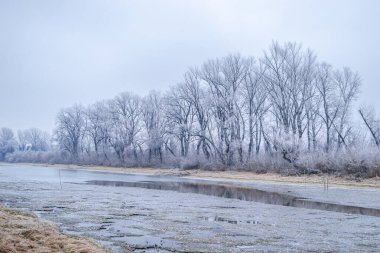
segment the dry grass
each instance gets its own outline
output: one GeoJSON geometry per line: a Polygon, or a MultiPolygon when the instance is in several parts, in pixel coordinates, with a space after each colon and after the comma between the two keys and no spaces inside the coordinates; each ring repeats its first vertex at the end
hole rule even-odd
{"type": "Polygon", "coordinates": [[[326,175],[311,175],[289,176],[285,176],[278,174],[274,173],[258,174],[252,172],[234,171],[202,171],[198,170],[191,173],[192,176],[200,177],[205,178],[228,179],[233,179],[251,181],[263,181],[283,183],[300,184],[308,184],[323,185],[327,179],[329,186],[338,186],[361,187],[367,187],[380,188],[380,177],[377,177],[365,179],[353,179],[340,177],[336,176],[326,175]]]}
{"type": "Polygon", "coordinates": [[[0,253],[27,253],[77,253],[100,253],[109,252],[98,245],[94,242],[86,238],[61,234],[54,225],[46,221],[42,221],[32,214],[18,211],[13,209],[5,208],[0,206],[0,253]]]}

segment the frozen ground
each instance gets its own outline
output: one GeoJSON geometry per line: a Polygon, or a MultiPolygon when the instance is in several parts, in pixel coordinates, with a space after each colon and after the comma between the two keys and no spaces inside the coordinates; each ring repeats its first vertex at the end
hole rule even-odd
{"type": "MultiPolygon", "coordinates": [[[[296,252],[380,252],[380,217],[276,205],[190,193],[179,192],[183,183],[217,185],[227,183],[215,180],[209,181],[194,179],[190,180],[172,177],[159,177],[105,173],[14,165],[2,165],[0,169],[0,203],[34,211],[42,217],[57,223],[64,232],[90,236],[117,252],[133,251],[138,252],[296,252]],[[110,185],[123,185],[115,182],[126,182],[130,185],[137,182],[142,186],[162,186],[172,190],[147,189],[139,187],[119,187],[95,185],[101,182],[114,182],[110,185]]],[[[264,192],[277,193],[281,196],[293,196],[305,198],[312,202],[331,203],[338,205],[367,208],[374,211],[380,209],[380,193],[379,189],[331,188],[325,190],[323,186],[287,185],[256,182],[246,183],[230,180],[227,185],[258,189],[264,192]]]]}

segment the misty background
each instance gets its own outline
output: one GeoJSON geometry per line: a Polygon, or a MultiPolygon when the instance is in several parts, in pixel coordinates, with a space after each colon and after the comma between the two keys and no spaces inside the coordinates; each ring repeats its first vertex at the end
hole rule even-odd
{"type": "Polygon", "coordinates": [[[359,103],[371,104],[380,112],[378,73],[380,54],[380,34],[377,27],[380,22],[380,1],[186,1],[54,1],[14,1],[0,0],[0,125],[16,129],[37,127],[50,132],[53,128],[57,112],[62,108],[78,103],[86,105],[100,100],[112,98],[121,92],[128,91],[143,95],[152,89],[163,91],[180,81],[185,71],[191,66],[198,66],[207,59],[226,56],[231,53],[240,53],[247,56],[260,57],[274,39],[280,42],[293,41],[315,51],[320,61],[325,61],[337,68],[348,66],[359,73],[362,79],[362,85],[359,103]]]}

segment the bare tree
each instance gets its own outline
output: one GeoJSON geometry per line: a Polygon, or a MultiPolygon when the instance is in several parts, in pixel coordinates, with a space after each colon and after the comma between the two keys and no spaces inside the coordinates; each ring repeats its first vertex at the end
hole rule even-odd
{"type": "Polygon", "coordinates": [[[74,105],[74,106],[61,110],[58,114],[56,122],[56,128],[55,135],[61,149],[68,151],[74,160],[78,160],[79,156],[79,149],[82,143],[81,142],[85,132],[86,124],[84,114],[84,108],[79,105],[74,105]]]}
{"type": "Polygon", "coordinates": [[[331,72],[331,66],[327,64],[323,63],[318,65],[316,75],[316,85],[318,93],[321,98],[321,110],[317,112],[323,121],[325,128],[326,140],[325,147],[325,151],[328,152],[331,146],[331,133],[339,112],[339,104],[337,100],[339,95],[337,88],[332,81],[331,72]]]}
{"type": "Polygon", "coordinates": [[[26,150],[30,149],[31,145],[28,141],[27,135],[25,130],[18,130],[17,133],[18,145],[18,149],[22,151],[26,151],[26,150]]]}
{"type": "Polygon", "coordinates": [[[242,92],[244,97],[245,103],[244,102],[247,113],[248,119],[248,134],[249,138],[248,149],[248,154],[247,159],[250,159],[255,145],[255,153],[259,155],[260,148],[263,129],[262,130],[264,115],[268,109],[267,102],[267,94],[265,90],[264,83],[264,79],[265,69],[261,61],[258,66],[252,57],[249,70],[244,80],[242,88],[242,92]]]}
{"type": "Polygon", "coordinates": [[[142,119],[146,134],[145,141],[148,151],[148,160],[150,164],[152,162],[152,158],[158,157],[161,164],[163,161],[163,155],[162,148],[164,144],[164,131],[162,109],[164,105],[163,100],[161,96],[158,92],[152,91],[143,99],[142,114],[142,119]]]}
{"type": "Polygon", "coordinates": [[[315,64],[316,58],[313,52],[309,50],[303,51],[301,46],[295,43],[286,43],[282,46],[274,41],[268,52],[266,52],[262,61],[266,67],[265,80],[266,87],[272,106],[272,111],[278,123],[283,129],[286,134],[291,131],[301,139],[306,128],[305,124],[306,112],[305,108],[306,104],[313,96],[310,91],[314,74],[315,64]]]}
{"type": "Polygon", "coordinates": [[[323,123],[319,116],[321,112],[321,108],[322,102],[320,94],[317,92],[317,88],[315,78],[312,82],[313,85],[310,85],[308,91],[310,99],[306,102],[305,107],[306,120],[307,136],[308,150],[311,151],[311,150],[316,151],[317,147],[318,135],[320,133],[323,123]]]}
{"type": "Polygon", "coordinates": [[[201,85],[202,80],[199,71],[195,69],[190,69],[184,76],[183,90],[184,90],[183,94],[190,103],[193,109],[197,123],[193,130],[192,136],[198,137],[198,142],[196,148],[196,154],[199,155],[200,153],[200,148],[202,148],[203,154],[207,160],[209,159],[211,154],[211,149],[207,135],[207,129],[209,125],[210,115],[210,106],[208,105],[208,101],[206,89],[201,85]]]}
{"type": "Polygon", "coordinates": [[[334,74],[334,80],[333,78],[335,84],[338,88],[339,92],[339,101],[340,103],[339,108],[340,108],[338,116],[338,121],[336,126],[334,126],[337,132],[338,136],[338,148],[340,148],[342,143],[345,143],[345,139],[351,130],[349,123],[350,110],[354,101],[358,96],[360,86],[361,82],[359,75],[350,70],[350,69],[346,67],[341,71],[335,71],[334,74]]]}
{"type": "Polygon", "coordinates": [[[5,159],[6,155],[10,153],[14,152],[17,146],[17,143],[15,139],[13,131],[10,129],[5,127],[1,127],[3,128],[0,128],[0,161],[5,159]]]}
{"type": "Polygon", "coordinates": [[[99,154],[100,156],[101,148],[105,159],[109,159],[107,155],[107,148],[109,136],[111,116],[109,109],[106,102],[102,101],[103,102],[98,102],[88,107],[85,112],[87,119],[86,133],[90,139],[96,155],[96,159],[99,159],[99,154]]]}
{"type": "Polygon", "coordinates": [[[316,58],[313,52],[309,50],[303,51],[301,45],[294,43],[286,43],[282,45],[274,41],[268,51],[266,52],[262,61],[266,69],[264,77],[264,83],[271,107],[270,108],[276,124],[276,129],[271,137],[274,149],[278,151],[282,152],[284,159],[293,163],[297,158],[305,130],[311,131],[307,128],[310,126],[312,101],[315,94],[313,87],[313,80],[315,76],[316,58]],[[293,159],[288,159],[290,154],[293,159]]]}
{"type": "Polygon", "coordinates": [[[237,162],[243,162],[243,149],[242,144],[245,137],[245,123],[242,111],[242,99],[240,99],[240,88],[249,70],[250,60],[239,55],[231,55],[224,58],[206,62],[203,66],[202,71],[202,78],[208,85],[211,98],[210,100],[213,114],[217,130],[218,144],[212,146],[217,147],[217,152],[223,163],[229,166],[233,165],[237,162]]]}
{"type": "Polygon", "coordinates": [[[112,127],[110,133],[110,142],[116,153],[121,163],[125,164],[125,158],[127,148],[131,148],[135,159],[137,162],[137,136],[141,130],[141,99],[136,95],[126,92],[119,95],[110,101],[110,107],[112,118],[112,127]]]}
{"type": "Polygon", "coordinates": [[[375,114],[374,109],[370,107],[366,107],[362,106],[359,110],[359,113],[366,127],[369,131],[373,140],[376,145],[376,146],[380,146],[380,120],[376,118],[375,114]]]}
{"type": "Polygon", "coordinates": [[[172,87],[168,93],[165,97],[165,113],[166,121],[168,125],[167,132],[172,136],[178,140],[180,145],[180,153],[181,157],[187,157],[189,150],[190,143],[191,137],[192,127],[194,115],[192,109],[192,101],[188,97],[186,93],[186,86],[181,84],[172,87]]]}
{"type": "Polygon", "coordinates": [[[35,128],[31,128],[31,129],[24,130],[22,131],[18,131],[19,146],[21,150],[43,151],[47,151],[49,148],[50,138],[49,134],[39,129],[35,128]]]}
{"type": "Polygon", "coordinates": [[[268,96],[271,106],[270,110],[274,116],[276,120],[278,127],[282,128],[285,134],[289,134],[292,122],[292,105],[289,101],[292,95],[290,88],[290,77],[288,71],[287,61],[289,57],[288,46],[281,47],[277,42],[273,42],[273,43],[268,52],[265,52],[264,57],[262,61],[266,68],[265,77],[264,82],[268,96]]]}

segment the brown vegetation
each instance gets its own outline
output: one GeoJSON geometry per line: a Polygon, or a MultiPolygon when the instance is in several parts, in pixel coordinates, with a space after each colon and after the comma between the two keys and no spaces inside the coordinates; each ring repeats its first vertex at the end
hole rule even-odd
{"type": "Polygon", "coordinates": [[[18,211],[13,209],[5,208],[0,206],[0,253],[23,253],[27,252],[40,253],[74,253],[78,252],[83,253],[98,253],[109,252],[103,248],[88,239],[75,236],[61,234],[54,225],[46,221],[42,221],[32,214],[18,211]]]}

